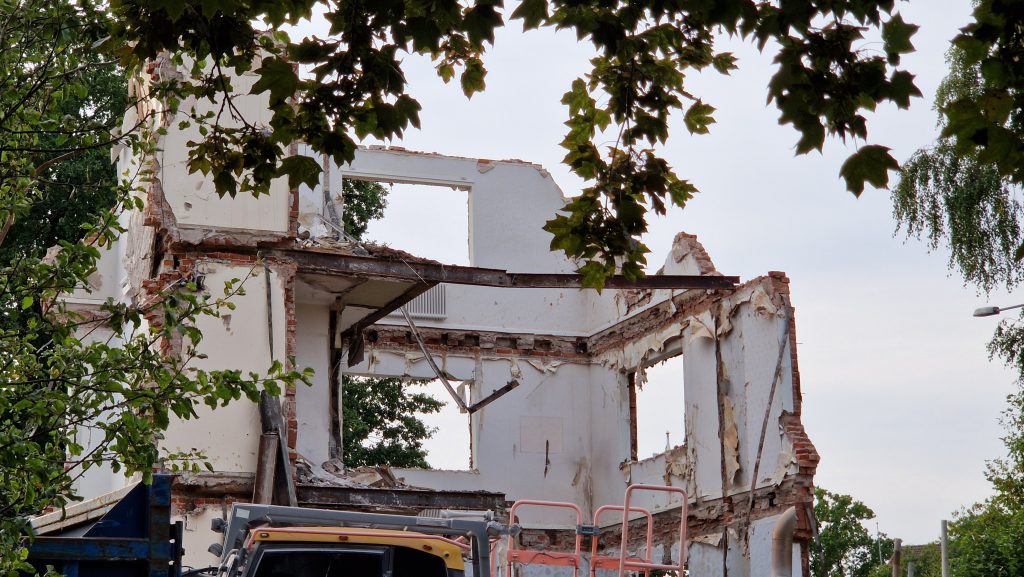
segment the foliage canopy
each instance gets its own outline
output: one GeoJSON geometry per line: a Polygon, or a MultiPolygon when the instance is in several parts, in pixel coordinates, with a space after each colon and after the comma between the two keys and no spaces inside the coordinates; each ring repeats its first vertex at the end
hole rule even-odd
{"type": "MultiPolygon", "coordinates": [[[[714,48],[717,31],[738,35],[775,52],[776,72],[768,86],[769,100],[778,107],[780,121],[798,130],[797,154],[822,149],[826,136],[867,140],[866,112],[887,101],[904,108],[919,92],[910,73],[898,68],[902,54],[912,51],[911,37],[917,29],[896,13],[894,0],[842,0],[824,3],[709,0],[583,2],[525,0],[507,15],[501,0],[447,1],[187,0],[112,0],[113,34],[105,46],[133,68],[165,51],[187,55],[193,63],[191,79],[172,87],[177,93],[209,97],[232,90],[227,71],[249,72],[258,53],[265,53],[254,72],[260,76],[252,91],[268,93],[272,110],[269,131],[248,124],[235,128],[214,125],[191,152],[190,168],[211,175],[221,194],[265,192],[272,178],[286,175],[294,183],[315,181],[320,167],[310,159],[286,156],[286,147],[297,139],[343,163],[353,159],[357,137],[395,138],[419,122],[420,105],[406,90],[402,53],[429,54],[444,82],[457,80],[467,98],[485,88],[485,51],[507,19],[520,21],[525,29],[548,27],[572,30],[596,49],[589,73],[572,81],[561,102],[568,107],[565,164],[589,184],[544,227],[553,235],[551,247],[577,260],[586,285],[600,287],[617,269],[631,279],[641,275],[648,249],[639,240],[647,228],[647,212],[663,214],[669,205],[683,206],[698,190],[659,155],[658,146],[669,138],[670,119],[680,117],[690,134],[707,133],[714,122],[714,106],[686,88],[686,71],[711,68],[726,75],[736,67],[734,55],[714,48]],[[314,11],[331,24],[328,36],[291,41],[282,32],[264,33],[310,17],[314,11]],[[866,30],[881,34],[883,51],[861,50],[866,30]],[[293,62],[310,71],[309,77],[300,75],[293,62]]],[[[884,186],[897,164],[884,146],[865,143],[840,170],[850,191],[860,195],[865,185],[884,186]]]]}
{"type": "Polygon", "coordinates": [[[243,396],[257,399],[260,389],[278,393],[282,384],[303,380],[308,376],[276,364],[263,375],[231,371],[198,371],[191,366],[202,338],[196,327],[197,318],[231,308],[230,297],[242,290],[243,281],[234,281],[221,292],[207,293],[186,280],[172,283],[147,302],[110,302],[98,309],[71,305],[64,297],[88,285],[101,254],[121,233],[117,213],[141,207],[131,184],[118,185],[109,163],[110,147],[117,139],[127,146],[146,147],[138,136],[111,137],[111,129],[119,126],[127,106],[123,71],[92,48],[108,34],[109,16],[95,3],[64,0],[0,1],[0,200],[0,479],[0,574],[9,575],[24,567],[23,538],[32,532],[25,518],[49,507],[62,507],[75,498],[76,484],[88,470],[101,466],[147,478],[162,459],[169,466],[199,467],[198,455],[162,455],[157,446],[170,420],[194,418],[196,405],[220,406],[243,396]],[[164,354],[168,343],[181,343],[173,355],[164,354]]]}

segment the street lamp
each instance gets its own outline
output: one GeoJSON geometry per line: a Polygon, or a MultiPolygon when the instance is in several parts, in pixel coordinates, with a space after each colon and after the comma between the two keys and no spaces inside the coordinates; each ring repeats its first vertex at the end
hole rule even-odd
{"type": "Polygon", "coordinates": [[[984,317],[997,315],[1006,310],[1024,307],[1024,303],[1005,307],[991,306],[978,308],[974,310],[973,317],[984,317]]]}

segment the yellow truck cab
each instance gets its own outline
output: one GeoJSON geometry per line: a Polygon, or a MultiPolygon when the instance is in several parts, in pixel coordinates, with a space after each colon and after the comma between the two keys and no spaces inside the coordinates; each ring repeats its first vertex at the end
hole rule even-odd
{"type": "Polygon", "coordinates": [[[234,504],[228,523],[217,519],[212,529],[225,533],[223,542],[212,545],[209,550],[220,558],[214,575],[221,577],[489,577],[491,571],[490,540],[509,533],[508,527],[494,521],[489,512],[436,511],[417,517],[250,504],[234,504]]]}
{"type": "Polygon", "coordinates": [[[246,577],[283,577],[298,576],[337,577],[387,576],[396,577],[464,577],[465,565],[463,555],[469,547],[446,537],[410,531],[322,526],[318,527],[274,527],[252,529],[246,544],[248,562],[240,568],[239,575],[246,577]]]}

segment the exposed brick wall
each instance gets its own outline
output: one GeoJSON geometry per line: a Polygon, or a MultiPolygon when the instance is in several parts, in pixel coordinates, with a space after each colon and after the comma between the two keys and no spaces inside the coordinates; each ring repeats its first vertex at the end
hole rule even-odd
{"type": "Polygon", "coordinates": [[[792,391],[795,415],[800,415],[802,410],[802,394],[800,384],[800,377],[797,350],[797,333],[795,308],[792,307],[790,291],[790,280],[784,272],[772,271],[767,275],[771,280],[774,291],[781,296],[785,297],[786,302],[790,304],[791,310],[789,333],[790,347],[790,358],[793,386],[792,391]]]}
{"type": "Polygon", "coordinates": [[[696,235],[680,232],[674,239],[673,246],[685,243],[689,248],[688,256],[692,257],[698,266],[699,272],[698,274],[706,276],[715,276],[720,275],[703,245],[698,240],[696,235]]]}
{"type": "MultiPolygon", "coordinates": [[[[439,354],[450,353],[471,355],[487,354],[533,358],[552,358],[566,360],[587,360],[586,341],[581,338],[544,335],[450,330],[418,327],[418,332],[428,349],[439,354]]],[[[419,347],[410,331],[406,328],[387,325],[373,325],[367,332],[367,348],[404,352],[414,351],[419,352],[419,347]]]]}
{"type": "Polygon", "coordinates": [[[815,447],[807,435],[798,414],[784,411],[780,419],[785,435],[791,440],[800,474],[812,477],[815,473],[820,457],[815,447]]]}

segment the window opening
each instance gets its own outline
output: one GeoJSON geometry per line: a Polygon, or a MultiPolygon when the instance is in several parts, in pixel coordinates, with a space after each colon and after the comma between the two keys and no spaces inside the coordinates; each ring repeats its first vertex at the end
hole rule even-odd
{"type": "Polygon", "coordinates": [[[650,458],[685,442],[685,411],[683,377],[683,358],[681,354],[655,359],[654,364],[647,364],[641,371],[630,373],[628,383],[630,408],[631,456],[634,461],[650,458]]]}
{"type": "MultiPolygon", "coordinates": [[[[344,462],[347,467],[370,465],[386,465],[398,467],[465,470],[471,468],[470,416],[462,412],[439,380],[414,379],[390,377],[344,375],[342,386],[342,438],[344,462]]],[[[464,382],[449,380],[450,384],[461,392],[464,387],[464,382]]]]}
{"type": "Polygon", "coordinates": [[[444,186],[424,184],[382,183],[388,190],[383,216],[369,221],[364,240],[384,244],[390,247],[408,252],[416,256],[433,259],[445,264],[470,266],[469,235],[469,199],[467,191],[444,186]]]}
{"type": "MultiPolygon", "coordinates": [[[[423,384],[423,390],[435,398],[444,402],[444,406],[436,413],[420,415],[420,418],[429,426],[433,428],[433,434],[422,443],[426,453],[426,460],[431,469],[454,470],[470,470],[472,466],[472,444],[470,414],[462,412],[438,378],[423,384]]],[[[468,383],[449,379],[449,383],[459,392],[463,399],[469,401],[468,392],[463,392],[468,383]]]]}

